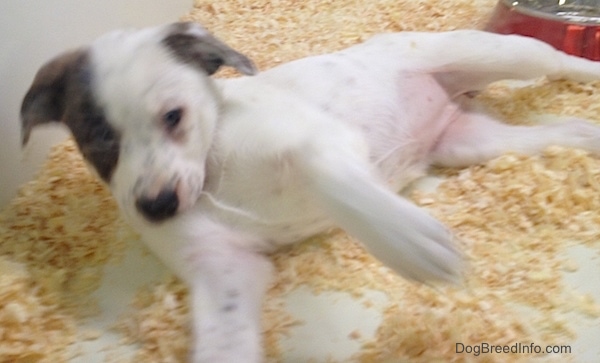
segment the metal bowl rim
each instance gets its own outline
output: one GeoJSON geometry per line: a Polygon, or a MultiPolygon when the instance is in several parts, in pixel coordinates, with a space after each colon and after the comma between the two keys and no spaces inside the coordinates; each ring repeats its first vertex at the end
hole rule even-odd
{"type": "Polygon", "coordinates": [[[542,11],[525,5],[526,1],[512,0],[499,0],[507,7],[525,15],[551,20],[563,23],[576,24],[588,26],[600,26],[600,15],[596,17],[574,16],[562,16],[542,11]]]}

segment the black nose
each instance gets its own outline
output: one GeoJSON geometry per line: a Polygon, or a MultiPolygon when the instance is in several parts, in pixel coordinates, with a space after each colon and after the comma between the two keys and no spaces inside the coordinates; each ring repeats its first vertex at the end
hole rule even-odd
{"type": "Polygon", "coordinates": [[[162,221],[175,215],[179,204],[178,197],[175,191],[170,189],[168,190],[163,190],[154,198],[140,197],[136,202],[136,206],[139,212],[140,212],[149,220],[155,222],[162,221]]]}

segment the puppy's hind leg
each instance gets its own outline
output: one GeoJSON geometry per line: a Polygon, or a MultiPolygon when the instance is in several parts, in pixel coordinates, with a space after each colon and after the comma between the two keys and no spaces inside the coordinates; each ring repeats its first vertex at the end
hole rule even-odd
{"type": "Polygon", "coordinates": [[[547,147],[553,145],[580,148],[600,156],[600,126],[591,123],[583,120],[575,119],[560,123],[532,126],[518,126],[503,124],[487,115],[474,112],[467,112],[451,124],[447,128],[431,154],[431,161],[434,165],[453,167],[462,167],[482,163],[508,152],[515,152],[530,155],[536,154],[542,151],[547,147]]]}
{"type": "Polygon", "coordinates": [[[555,49],[544,42],[528,37],[513,35],[503,35],[471,30],[464,30],[430,35],[421,42],[417,42],[423,63],[453,95],[482,90],[490,83],[504,79],[529,80],[545,76],[551,79],[568,79],[580,82],[585,82],[600,79],[600,63],[577,57],[568,55],[555,49]]]}
{"type": "Polygon", "coordinates": [[[375,257],[404,277],[419,281],[457,281],[462,258],[454,248],[451,233],[438,221],[423,210],[391,191],[371,173],[367,164],[356,158],[331,150],[329,155],[320,154],[303,160],[303,172],[309,187],[330,217],[349,234],[359,239],[375,257]]]}

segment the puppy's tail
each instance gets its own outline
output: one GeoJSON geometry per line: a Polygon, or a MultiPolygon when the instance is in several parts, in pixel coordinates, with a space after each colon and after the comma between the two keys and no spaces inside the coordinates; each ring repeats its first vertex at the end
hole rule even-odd
{"type": "Polygon", "coordinates": [[[462,258],[453,246],[451,233],[439,222],[423,210],[391,191],[378,181],[365,164],[340,156],[327,157],[320,157],[307,162],[306,170],[310,187],[330,217],[347,232],[364,243],[368,251],[385,264],[404,277],[421,282],[430,281],[444,281],[457,282],[462,258]]]}

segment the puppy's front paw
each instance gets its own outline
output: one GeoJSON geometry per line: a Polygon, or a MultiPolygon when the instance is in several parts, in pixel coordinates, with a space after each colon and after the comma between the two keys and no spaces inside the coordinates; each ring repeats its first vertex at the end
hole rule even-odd
{"type": "Polygon", "coordinates": [[[453,235],[444,225],[417,206],[407,201],[401,200],[395,200],[395,213],[375,219],[373,224],[369,226],[373,232],[369,238],[363,239],[368,249],[385,264],[401,275],[410,279],[422,282],[429,281],[438,281],[457,282],[459,278],[462,257],[454,245],[453,235]]]}
{"type": "Polygon", "coordinates": [[[453,234],[440,222],[434,218],[423,212],[413,216],[413,220],[409,220],[410,225],[406,229],[405,239],[402,244],[405,257],[400,261],[405,267],[398,266],[398,268],[406,270],[408,275],[413,279],[419,281],[443,281],[456,283],[459,279],[460,272],[462,264],[462,256],[456,248],[453,234]]]}

